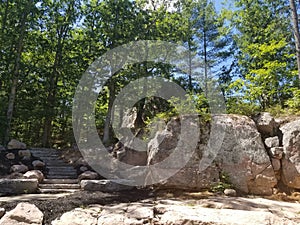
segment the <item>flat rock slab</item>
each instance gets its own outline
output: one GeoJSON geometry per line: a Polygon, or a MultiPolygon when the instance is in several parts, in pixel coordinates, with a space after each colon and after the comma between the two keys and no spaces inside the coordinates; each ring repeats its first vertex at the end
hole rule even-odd
{"type": "Polygon", "coordinates": [[[19,194],[36,193],[38,189],[38,180],[36,179],[0,179],[0,193],[7,194],[19,194]]]}
{"type": "Polygon", "coordinates": [[[300,224],[300,203],[295,203],[283,202],[259,198],[247,198],[219,196],[213,196],[206,199],[195,200],[191,199],[187,200],[158,198],[156,201],[150,199],[132,203],[118,203],[104,206],[98,205],[93,205],[84,209],[76,209],[66,213],[52,223],[52,225],[86,224],[93,225],[141,225],[145,224],[150,225],[179,225],[192,224],[201,225],[205,224],[214,225],[243,225],[247,224],[254,225],[286,225],[296,225],[300,224]]]}

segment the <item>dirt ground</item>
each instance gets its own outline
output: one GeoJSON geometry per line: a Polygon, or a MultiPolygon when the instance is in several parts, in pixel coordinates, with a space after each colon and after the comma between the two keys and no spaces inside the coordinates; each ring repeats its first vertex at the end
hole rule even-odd
{"type": "MultiPolygon", "coordinates": [[[[134,190],[132,191],[114,193],[90,192],[81,191],[67,196],[62,197],[58,199],[50,200],[34,200],[30,201],[31,204],[35,204],[44,214],[44,225],[50,225],[52,221],[59,217],[64,213],[70,211],[75,208],[81,207],[84,208],[90,205],[95,204],[106,205],[114,203],[129,203],[151,198],[149,190],[134,190]]],[[[19,202],[15,201],[13,202],[0,202],[0,207],[6,209],[6,211],[9,211],[16,207],[19,202]]]]}

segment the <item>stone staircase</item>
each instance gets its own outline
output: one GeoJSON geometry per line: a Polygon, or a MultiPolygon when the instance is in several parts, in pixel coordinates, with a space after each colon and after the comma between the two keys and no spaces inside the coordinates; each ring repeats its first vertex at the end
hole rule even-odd
{"type": "Polygon", "coordinates": [[[80,190],[80,186],[77,177],[77,172],[75,168],[64,161],[60,158],[60,154],[59,150],[51,149],[46,149],[41,148],[37,149],[30,149],[32,155],[39,158],[46,164],[46,168],[48,169],[48,174],[44,177],[46,177],[43,182],[39,184],[39,188],[41,193],[51,193],[70,192],[74,192],[80,190]]]}

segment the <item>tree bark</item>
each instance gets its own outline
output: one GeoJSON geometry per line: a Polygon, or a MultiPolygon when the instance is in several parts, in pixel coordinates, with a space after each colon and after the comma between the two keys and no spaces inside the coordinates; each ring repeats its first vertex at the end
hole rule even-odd
{"type": "MultiPolygon", "coordinates": [[[[295,2],[294,0],[290,0],[290,7],[292,15],[293,28],[294,32],[295,42],[296,50],[296,54],[298,70],[299,86],[300,84],[300,40],[299,27],[298,16],[295,2]]],[[[300,0],[299,3],[300,5],[300,0]]]]}
{"type": "Polygon", "coordinates": [[[19,79],[20,69],[21,58],[23,50],[25,33],[26,28],[26,24],[28,13],[27,9],[26,11],[25,9],[21,19],[20,34],[17,45],[17,49],[14,67],[12,82],[12,84],[9,97],[8,105],[6,117],[7,123],[5,135],[4,139],[7,144],[10,138],[11,128],[11,124],[13,116],[15,102],[16,100],[17,88],[19,79]]]}

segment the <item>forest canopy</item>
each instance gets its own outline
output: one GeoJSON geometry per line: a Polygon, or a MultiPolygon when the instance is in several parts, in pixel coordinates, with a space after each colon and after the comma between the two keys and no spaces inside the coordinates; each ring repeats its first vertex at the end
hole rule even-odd
{"type": "MultiPolygon", "coordinates": [[[[6,145],[10,138],[17,138],[33,146],[56,147],[64,147],[72,145],[74,141],[72,126],[72,103],[77,85],[83,74],[92,63],[102,55],[110,50],[133,41],[146,40],[159,40],[183,45],[195,56],[201,59],[201,75],[204,79],[204,88],[209,80],[218,85],[225,100],[227,112],[252,115],[260,111],[269,111],[277,115],[300,113],[300,91],[299,87],[300,67],[300,47],[299,24],[300,1],[290,0],[232,0],[233,9],[224,8],[218,11],[212,0],[199,0],[155,1],[135,0],[0,0],[0,144],[6,145]]],[[[108,144],[113,138],[111,120],[113,101],[123,87],[138,77],[162,77],[174,81],[187,91],[201,115],[209,112],[207,94],[197,75],[189,72],[179,74],[174,66],[152,62],[144,62],[130,65],[116,73],[106,84],[99,96],[96,106],[96,124],[100,135],[108,144]]],[[[167,102],[154,98],[140,100],[135,106],[138,118],[138,126],[145,126],[150,119],[158,115],[165,117],[173,115],[172,101],[167,102]]]]}

